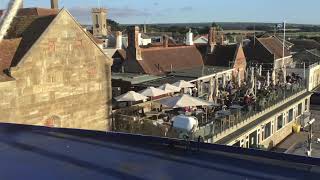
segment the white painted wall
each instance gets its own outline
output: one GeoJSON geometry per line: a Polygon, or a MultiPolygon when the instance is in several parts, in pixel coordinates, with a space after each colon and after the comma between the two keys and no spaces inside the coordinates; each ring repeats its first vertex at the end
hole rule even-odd
{"type": "Polygon", "coordinates": [[[140,32],[138,36],[139,46],[145,46],[149,44],[151,44],[152,40],[151,42],[151,38],[145,39],[142,38],[142,34],[140,32]]]}

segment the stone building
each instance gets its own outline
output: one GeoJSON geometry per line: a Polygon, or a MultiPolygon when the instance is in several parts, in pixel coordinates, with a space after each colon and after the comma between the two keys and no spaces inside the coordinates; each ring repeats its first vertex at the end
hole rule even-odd
{"type": "Polygon", "coordinates": [[[100,37],[102,38],[107,36],[108,35],[107,19],[107,10],[103,8],[93,8],[92,11],[93,30],[93,35],[96,37],[100,37]]]}
{"type": "Polygon", "coordinates": [[[112,60],[108,58],[89,35],[82,28],[67,10],[29,8],[27,9],[20,9],[13,21],[4,40],[0,44],[0,122],[66,128],[86,129],[90,130],[107,131],[110,127],[109,117],[111,104],[111,70],[112,60]]]}

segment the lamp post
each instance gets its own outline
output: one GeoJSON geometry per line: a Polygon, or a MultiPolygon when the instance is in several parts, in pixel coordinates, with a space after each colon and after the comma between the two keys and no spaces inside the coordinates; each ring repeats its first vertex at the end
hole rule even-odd
{"type": "Polygon", "coordinates": [[[309,125],[309,129],[308,142],[308,146],[307,155],[308,157],[312,157],[312,140],[313,136],[312,131],[312,125],[315,121],[315,119],[313,119],[309,121],[307,125],[308,127],[309,125]]]}

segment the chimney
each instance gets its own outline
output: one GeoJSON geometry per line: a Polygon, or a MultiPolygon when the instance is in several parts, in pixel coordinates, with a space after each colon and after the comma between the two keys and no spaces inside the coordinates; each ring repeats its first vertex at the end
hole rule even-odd
{"type": "Polygon", "coordinates": [[[216,45],[216,27],[210,27],[208,35],[208,53],[212,53],[215,45],[216,45]]]}
{"type": "Polygon", "coordinates": [[[222,45],[224,45],[224,36],[223,32],[221,32],[219,44],[222,45]]]}
{"type": "Polygon", "coordinates": [[[116,34],[116,49],[122,49],[122,32],[121,31],[117,31],[116,34]]]}
{"type": "Polygon", "coordinates": [[[51,0],[51,9],[58,9],[58,0],[51,0]]]}
{"type": "Polygon", "coordinates": [[[163,40],[163,46],[164,48],[168,48],[169,45],[168,44],[169,39],[167,35],[164,35],[163,38],[162,42],[163,40]]]}
{"type": "Polygon", "coordinates": [[[139,44],[139,27],[137,26],[131,26],[127,28],[128,34],[128,49],[134,57],[130,57],[137,60],[142,60],[141,50],[139,44]]]}
{"type": "Polygon", "coordinates": [[[187,46],[191,46],[194,45],[193,38],[193,34],[190,28],[188,33],[187,31],[186,38],[186,44],[187,46]]]}

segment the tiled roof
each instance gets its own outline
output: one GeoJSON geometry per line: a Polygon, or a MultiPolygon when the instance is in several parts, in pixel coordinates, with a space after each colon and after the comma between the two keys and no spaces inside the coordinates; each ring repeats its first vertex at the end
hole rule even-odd
{"type": "MultiPolygon", "coordinates": [[[[281,41],[279,39],[272,36],[271,37],[259,38],[257,39],[270,53],[274,55],[276,59],[282,58],[283,56],[283,45],[281,41]]],[[[290,56],[290,52],[289,51],[286,47],[284,53],[285,57],[290,56]]]]}
{"type": "Polygon", "coordinates": [[[117,50],[117,51],[123,60],[125,60],[127,58],[126,51],[124,49],[121,49],[117,50]]]}
{"type": "Polygon", "coordinates": [[[300,52],[293,55],[293,58],[296,63],[306,63],[306,65],[311,65],[315,63],[319,63],[320,61],[320,50],[316,49],[312,49],[314,50],[305,50],[300,52]]]}
{"type": "Polygon", "coordinates": [[[92,33],[88,31],[86,31],[86,32],[91,39],[94,40],[95,43],[100,44],[104,44],[104,41],[95,37],[94,37],[92,33]]]}
{"type": "Polygon", "coordinates": [[[221,66],[228,67],[230,66],[230,62],[234,61],[235,58],[238,50],[239,46],[238,44],[234,44],[232,45],[216,45],[212,54],[208,54],[206,58],[205,63],[206,65],[215,66],[221,66]]]}
{"type": "Polygon", "coordinates": [[[55,17],[54,15],[49,15],[51,16],[19,16],[15,17],[11,25],[7,35],[5,38],[7,39],[18,38],[22,38],[21,42],[17,50],[13,59],[12,60],[11,66],[13,66],[17,65],[20,60],[36,41],[46,29],[55,17]]]}
{"type": "Polygon", "coordinates": [[[177,70],[195,67],[203,66],[203,61],[200,53],[195,46],[182,46],[180,47],[157,48],[152,48],[142,49],[142,56],[143,60],[138,61],[143,70],[148,74],[158,75],[167,73],[172,71],[171,70],[177,70]]]}
{"type": "MultiPolygon", "coordinates": [[[[39,8],[26,8],[24,9],[20,9],[17,15],[13,20],[10,26],[10,28],[7,32],[7,34],[0,44],[0,81],[11,79],[3,73],[5,70],[13,66],[17,65],[17,64],[36,41],[52,21],[59,10],[39,8]]],[[[4,12],[0,11],[0,14],[4,12]]]]}
{"type": "MultiPolygon", "coordinates": [[[[34,7],[35,8],[27,8],[19,9],[18,14],[17,12],[17,16],[43,16],[54,15],[58,14],[59,10],[55,9],[38,8],[34,7]]],[[[1,17],[1,13],[2,15],[4,11],[2,10],[0,10],[0,15],[1,17]]]]}
{"type": "Polygon", "coordinates": [[[18,47],[19,47],[20,41],[21,43],[21,38],[18,38],[14,39],[6,40],[6,39],[1,42],[0,43],[0,75],[2,74],[4,70],[10,67],[12,60],[13,59],[18,47]]]}
{"type": "Polygon", "coordinates": [[[320,49],[320,43],[317,42],[317,41],[310,39],[295,39],[290,41],[295,45],[292,47],[292,51],[297,52],[307,50],[316,49],[320,49]]]}

